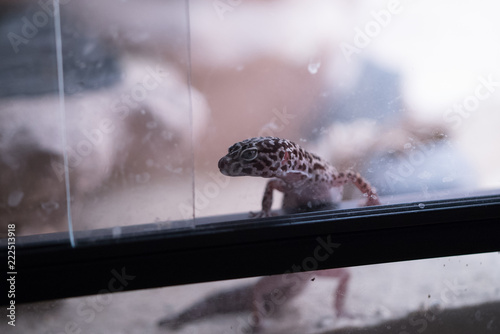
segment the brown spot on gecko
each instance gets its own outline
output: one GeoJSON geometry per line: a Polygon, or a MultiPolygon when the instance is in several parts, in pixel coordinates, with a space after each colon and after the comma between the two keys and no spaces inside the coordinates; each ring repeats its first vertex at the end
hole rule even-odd
{"type": "Polygon", "coordinates": [[[319,163],[315,163],[313,167],[314,170],[325,170],[325,166],[319,163]]]}
{"type": "Polygon", "coordinates": [[[263,148],[259,149],[259,152],[268,154],[270,153],[274,153],[275,151],[275,149],[271,147],[269,148],[265,147],[261,147],[263,148]]]}
{"type": "Polygon", "coordinates": [[[269,167],[270,166],[271,166],[273,162],[271,162],[273,161],[267,158],[263,158],[262,161],[265,165],[269,167]]]}
{"type": "Polygon", "coordinates": [[[247,174],[252,174],[253,170],[252,168],[243,168],[242,171],[242,173],[247,174]]]}
{"type": "Polygon", "coordinates": [[[321,160],[321,158],[315,154],[311,153],[310,154],[314,159],[321,160]]]}
{"type": "Polygon", "coordinates": [[[266,167],[262,162],[259,162],[255,163],[254,167],[258,170],[261,171],[265,169],[266,167]]]}

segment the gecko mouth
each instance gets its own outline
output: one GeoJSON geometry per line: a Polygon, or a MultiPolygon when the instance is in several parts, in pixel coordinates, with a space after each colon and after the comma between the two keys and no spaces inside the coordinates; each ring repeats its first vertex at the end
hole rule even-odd
{"type": "Polygon", "coordinates": [[[230,176],[244,176],[247,174],[242,173],[242,166],[238,163],[231,162],[231,159],[226,156],[222,158],[221,158],[218,163],[218,167],[220,171],[223,175],[230,176]]]}
{"type": "Polygon", "coordinates": [[[227,164],[225,157],[221,158],[218,162],[218,167],[222,174],[223,172],[223,175],[226,168],[227,164]]]}
{"type": "Polygon", "coordinates": [[[223,175],[229,176],[233,176],[234,174],[233,172],[232,174],[230,170],[231,164],[226,155],[225,157],[221,158],[218,163],[218,167],[220,171],[223,175]]]}
{"type": "Polygon", "coordinates": [[[224,169],[220,169],[220,171],[223,175],[228,176],[232,176],[228,171],[224,169]]]}

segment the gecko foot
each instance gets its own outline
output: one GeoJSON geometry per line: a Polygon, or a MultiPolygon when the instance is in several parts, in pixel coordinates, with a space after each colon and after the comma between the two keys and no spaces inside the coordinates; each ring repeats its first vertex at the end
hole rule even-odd
{"type": "Polygon", "coordinates": [[[276,216],[277,214],[269,212],[261,211],[257,212],[249,212],[249,217],[252,218],[256,218],[269,217],[276,216]]]}
{"type": "Polygon", "coordinates": [[[373,195],[371,196],[369,196],[364,204],[364,206],[370,206],[381,205],[380,201],[378,197],[379,196],[373,195]]]}
{"type": "Polygon", "coordinates": [[[356,317],[355,315],[345,311],[340,311],[342,312],[336,312],[336,317],[338,318],[351,319],[355,319],[356,317]]]}

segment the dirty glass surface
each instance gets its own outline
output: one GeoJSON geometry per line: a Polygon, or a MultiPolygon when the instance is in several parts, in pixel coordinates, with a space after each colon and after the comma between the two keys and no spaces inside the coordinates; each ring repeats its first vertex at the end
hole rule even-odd
{"type": "MultiPolygon", "coordinates": [[[[500,50],[497,43],[492,43],[500,28],[496,15],[500,5],[494,1],[441,1],[437,3],[429,1],[259,1],[199,2],[191,3],[193,83],[210,101],[213,112],[203,155],[197,155],[196,214],[203,215],[260,210],[266,179],[248,177],[217,179],[216,162],[234,142],[257,136],[275,136],[289,139],[329,161],[340,171],[351,169],[359,172],[378,190],[384,204],[464,197],[491,191],[498,193],[500,182],[498,155],[493,153],[491,143],[498,142],[500,70],[498,60],[500,50]]],[[[344,200],[355,199],[354,206],[359,205],[361,196],[358,190],[348,184],[343,193],[344,200]]],[[[282,203],[278,196],[273,207],[279,209],[282,203]]]]}
{"type": "MultiPolygon", "coordinates": [[[[223,176],[217,163],[233,143],[256,136],[275,136],[291,140],[332,163],[340,171],[357,170],[377,189],[383,204],[497,193],[500,185],[500,162],[493,145],[499,141],[500,68],[498,5],[497,1],[311,1],[168,1],[160,0],[0,1],[0,238],[15,230],[16,235],[68,232],[75,247],[79,246],[71,231],[111,227],[116,238],[122,235],[121,226],[156,222],[155,229],[197,225],[193,218],[237,213],[244,219],[249,211],[259,211],[266,180],[262,178],[223,176]]],[[[253,333],[320,333],[356,333],[368,329],[376,333],[498,333],[500,315],[499,254],[493,253],[328,270],[289,276],[277,276],[109,294],[133,283],[138,274],[121,267],[109,271],[109,286],[92,296],[17,306],[17,328],[0,321],[0,332],[41,333],[253,333]],[[254,296],[261,299],[253,315],[251,311],[254,296]]],[[[358,206],[363,195],[348,185],[340,196],[348,206],[358,206]]],[[[277,194],[272,208],[279,209],[281,197],[277,194]]]]}
{"type": "MultiPolygon", "coordinates": [[[[108,289],[117,289],[131,285],[140,274],[118,267],[109,272],[110,286],[92,296],[22,305],[18,307],[17,324],[11,332],[5,321],[0,322],[0,331],[8,333],[173,333],[186,334],[231,333],[318,334],[361,333],[408,334],[420,333],[445,334],[467,333],[490,334],[499,333],[500,301],[500,255],[496,253],[481,254],[345,268],[297,274],[293,276],[280,275],[262,278],[252,278],[110,294],[108,289]],[[257,318],[251,313],[253,292],[262,297],[256,311],[259,321],[259,329],[255,326],[257,318]],[[342,312],[335,311],[340,299],[343,303],[342,312]]],[[[299,267],[303,264],[299,260],[295,265],[299,267]]]]}
{"type": "MultiPolygon", "coordinates": [[[[1,1],[0,144],[1,163],[0,212],[2,224],[15,223],[20,235],[116,226],[116,236],[121,234],[120,226],[155,222],[159,228],[194,226],[192,218],[259,211],[266,180],[262,178],[222,176],[217,163],[233,143],[256,136],[275,136],[289,139],[333,164],[338,171],[357,170],[377,189],[383,204],[497,193],[500,181],[498,155],[493,153],[491,143],[498,142],[500,72],[498,65],[500,49],[494,41],[500,29],[496,14],[499,5],[494,1],[433,2],[427,1],[160,1],[89,1],[52,1],[1,1]]],[[[349,184],[337,196],[358,207],[362,194],[349,184]]],[[[276,193],[273,208],[280,209],[281,195],[276,193]]]]}
{"type": "Polygon", "coordinates": [[[2,60],[0,66],[0,210],[1,237],[7,237],[7,225],[16,224],[14,229],[8,228],[19,234],[33,234],[69,230],[66,222],[67,212],[65,183],[60,181],[51,166],[51,162],[62,155],[62,126],[58,98],[58,80],[54,20],[27,3],[23,5],[2,1],[0,20],[0,52],[2,60]],[[36,17],[37,25],[29,20],[39,11],[36,17]]]}
{"type": "Polygon", "coordinates": [[[147,223],[158,223],[158,228],[167,227],[172,220],[193,219],[192,188],[193,177],[192,140],[199,137],[203,129],[199,126],[193,131],[192,99],[196,101],[198,119],[208,118],[209,109],[202,95],[189,86],[188,11],[187,2],[155,1],[137,2],[109,1],[50,1],[1,1],[0,27],[2,63],[0,67],[0,141],[1,195],[0,214],[3,236],[8,224],[15,224],[17,235],[100,228],[117,226],[115,235],[120,236],[120,226],[147,223]]]}

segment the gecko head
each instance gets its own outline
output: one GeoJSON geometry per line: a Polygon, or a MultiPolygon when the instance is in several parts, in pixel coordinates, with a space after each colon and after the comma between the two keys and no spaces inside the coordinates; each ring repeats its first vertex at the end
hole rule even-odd
{"type": "Polygon", "coordinates": [[[218,166],[222,174],[229,176],[247,176],[270,177],[279,177],[282,171],[283,159],[287,156],[285,152],[289,147],[289,141],[274,137],[257,137],[244,140],[229,147],[227,154],[218,161],[218,166]]]}

